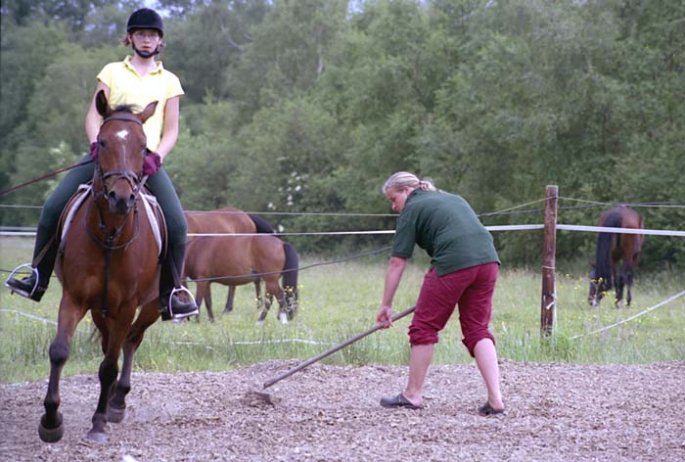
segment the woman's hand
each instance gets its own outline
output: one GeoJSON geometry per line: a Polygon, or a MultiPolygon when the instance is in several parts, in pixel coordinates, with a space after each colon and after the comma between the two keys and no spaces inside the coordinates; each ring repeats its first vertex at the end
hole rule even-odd
{"type": "Polygon", "coordinates": [[[379,308],[376,319],[378,324],[379,324],[384,328],[388,328],[392,326],[392,307],[388,305],[381,305],[379,308]]]}

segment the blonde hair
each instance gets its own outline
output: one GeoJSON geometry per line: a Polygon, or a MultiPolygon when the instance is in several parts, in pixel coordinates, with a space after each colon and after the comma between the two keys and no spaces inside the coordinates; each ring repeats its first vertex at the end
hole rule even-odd
{"type": "Polygon", "coordinates": [[[393,174],[386,180],[382,188],[383,194],[387,194],[391,189],[397,191],[402,189],[408,187],[425,191],[437,191],[437,189],[429,178],[420,179],[414,174],[409,172],[401,171],[393,174]]]}

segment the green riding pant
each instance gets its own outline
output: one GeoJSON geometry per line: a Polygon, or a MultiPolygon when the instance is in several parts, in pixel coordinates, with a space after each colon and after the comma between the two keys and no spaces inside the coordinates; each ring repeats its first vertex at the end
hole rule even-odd
{"type": "MultiPolygon", "coordinates": [[[[57,245],[50,245],[57,242],[57,228],[60,216],[70,198],[77,190],[79,185],[86,183],[93,179],[95,163],[89,162],[70,170],[44,204],[39,220],[33,258],[33,266],[39,270],[41,281],[41,286],[46,287],[53,269],[57,253],[57,245]]],[[[166,171],[162,167],[157,173],[147,179],[146,184],[150,191],[156,198],[163,212],[166,221],[168,232],[168,250],[169,254],[181,260],[185,252],[185,245],[187,226],[183,210],[180,201],[173,185],[166,171]]],[[[81,162],[87,162],[91,157],[85,156],[81,162]]]]}

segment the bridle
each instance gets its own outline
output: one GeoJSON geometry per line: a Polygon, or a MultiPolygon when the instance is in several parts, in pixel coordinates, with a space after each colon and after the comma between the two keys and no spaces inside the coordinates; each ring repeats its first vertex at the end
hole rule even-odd
{"type": "MultiPolygon", "coordinates": [[[[140,227],[138,211],[136,206],[140,193],[147,178],[142,172],[138,175],[129,169],[103,172],[100,161],[99,156],[95,163],[96,174],[102,186],[101,190],[96,191],[95,184],[91,190],[94,199],[90,204],[97,209],[99,220],[98,229],[104,235],[104,239],[97,235],[86,225],[86,233],[103,249],[105,262],[104,269],[104,283],[101,304],[102,315],[106,317],[107,309],[107,298],[112,252],[116,250],[127,248],[138,236],[140,227]],[[112,229],[108,229],[103,212],[99,204],[99,199],[105,198],[109,193],[106,181],[111,178],[122,179],[130,185],[134,195],[134,206],[128,211],[127,216],[133,211],[134,228],[132,235],[124,242],[115,244],[116,240],[120,237],[127,220],[112,229]]],[[[113,121],[121,121],[133,123],[142,126],[142,122],[135,116],[125,113],[117,113],[104,119],[100,129],[107,123],[113,121]]],[[[100,137],[98,136],[98,144],[100,144],[100,137]]]]}
{"type": "MultiPolygon", "coordinates": [[[[99,157],[95,164],[96,173],[102,185],[102,190],[94,192],[96,200],[106,196],[109,192],[107,185],[107,180],[111,178],[122,179],[128,183],[137,199],[146,178],[142,173],[138,175],[134,172],[130,170],[116,170],[107,172],[103,172],[99,157]]],[[[100,129],[107,123],[113,121],[121,121],[134,123],[142,127],[143,123],[138,118],[131,114],[123,113],[117,113],[104,119],[100,129]]],[[[98,135],[97,143],[100,145],[100,138],[98,135]]]]}

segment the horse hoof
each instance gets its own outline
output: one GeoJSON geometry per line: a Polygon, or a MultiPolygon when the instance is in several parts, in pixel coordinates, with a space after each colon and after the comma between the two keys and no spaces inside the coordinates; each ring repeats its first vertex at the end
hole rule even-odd
{"type": "Polygon", "coordinates": [[[288,324],[288,318],[287,314],[283,313],[280,313],[279,316],[279,320],[280,320],[282,324],[288,324]]]}
{"type": "Polygon", "coordinates": [[[259,320],[256,322],[256,326],[258,327],[262,327],[264,325],[264,321],[263,320],[259,320]]]}
{"type": "Polygon", "coordinates": [[[116,423],[120,423],[124,419],[125,415],[125,408],[115,408],[108,405],[106,417],[108,422],[116,423]]]}
{"type": "Polygon", "coordinates": [[[108,437],[106,433],[102,432],[97,432],[91,431],[87,433],[86,438],[87,440],[102,444],[103,443],[107,443],[108,441],[108,437]]]}
{"type": "Polygon", "coordinates": [[[45,427],[42,422],[39,425],[38,431],[40,438],[43,442],[52,443],[60,441],[63,436],[64,432],[64,428],[61,422],[58,427],[50,429],[45,427]]]}

